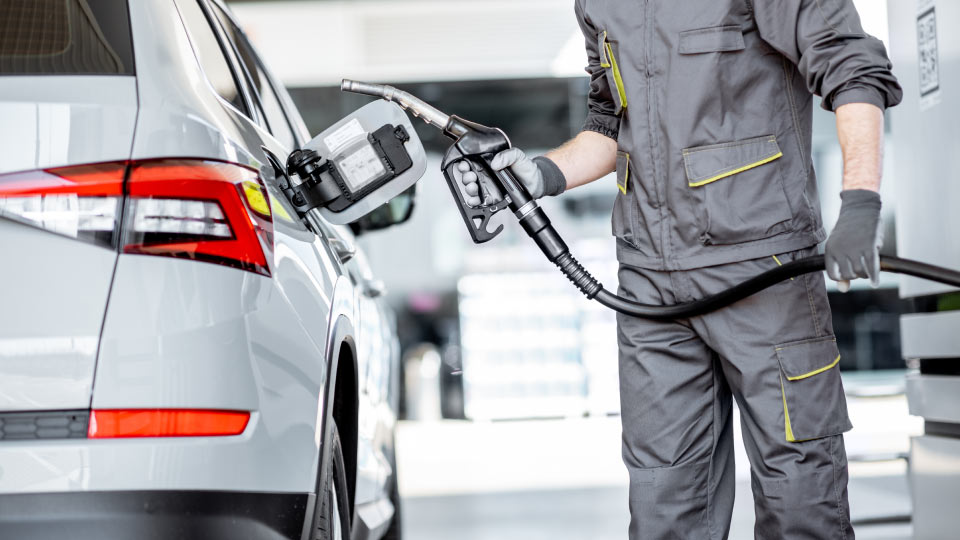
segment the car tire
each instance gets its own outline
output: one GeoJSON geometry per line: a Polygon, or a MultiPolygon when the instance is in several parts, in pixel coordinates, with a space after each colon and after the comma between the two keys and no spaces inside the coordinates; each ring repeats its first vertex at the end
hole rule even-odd
{"type": "Polygon", "coordinates": [[[332,424],[330,443],[331,474],[327,475],[326,482],[318,489],[314,517],[312,540],[350,540],[350,522],[347,478],[340,439],[336,424],[332,424]]]}

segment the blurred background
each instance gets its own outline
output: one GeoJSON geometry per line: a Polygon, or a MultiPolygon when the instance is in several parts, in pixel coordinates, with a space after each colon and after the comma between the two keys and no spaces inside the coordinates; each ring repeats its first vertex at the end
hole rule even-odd
{"type": "MultiPolygon", "coordinates": [[[[359,238],[396,311],[405,367],[401,393],[403,421],[398,433],[398,462],[405,534],[412,539],[626,538],[627,473],[621,462],[616,339],[614,313],[583,299],[510,222],[497,240],[477,247],[471,242],[442,178],[438,162],[446,146],[439,131],[417,123],[432,162],[419,188],[414,216],[407,224],[359,238]]],[[[272,1],[232,1],[231,6],[266,61],[289,88],[312,133],[318,133],[369,100],[338,91],[341,78],[390,83],[410,91],[447,112],[504,130],[516,145],[537,156],[578,133],[586,114],[586,56],[570,0],[442,0],[272,1]]],[[[904,474],[909,435],[922,433],[922,420],[907,415],[898,316],[916,307],[898,297],[896,276],[886,274],[879,290],[857,283],[849,294],[830,293],[854,430],[846,437],[851,464],[851,505],[860,538],[908,538],[910,502],[904,474]]],[[[578,258],[604,283],[616,283],[616,265],[609,218],[617,189],[612,176],[542,203],[578,258]]],[[[825,224],[834,224],[840,207],[841,158],[832,115],[816,107],[813,158],[819,178],[825,224]]],[[[897,128],[888,124],[887,173],[884,181],[885,253],[896,254],[895,176],[890,172],[897,153],[897,128]]],[[[731,539],[752,538],[752,504],[747,461],[741,449],[737,457],[738,496],[731,539]]],[[[857,0],[865,30],[888,41],[887,0],[857,0]]]]}

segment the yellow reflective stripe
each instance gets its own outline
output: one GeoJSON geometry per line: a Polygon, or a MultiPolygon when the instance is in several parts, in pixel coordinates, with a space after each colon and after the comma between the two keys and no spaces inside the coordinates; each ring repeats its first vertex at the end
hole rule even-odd
{"type": "Polygon", "coordinates": [[[691,187],[699,187],[713,182],[745,171],[773,161],[783,156],[782,152],[778,152],[778,153],[770,157],[721,174],[701,181],[687,183],[691,187]]]}
{"type": "Polygon", "coordinates": [[[624,85],[618,65],[614,56],[609,42],[605,42],[605,48],[608,54],[608,58],[610,63],[610,67],[612,68],[615,82],[620,99],[622,108],[627,108],[627,98],[624,85]]]}
{"type": "MultiPolygon", "coordinates": [[[[776,255],[772,255],[772,257],[778,265],[779,266],[783,266],[781,262],[776,255]]],[[[792,277],[791,276],[790,280],[793,281],[796,279],[792,277]]]]}
{"type": "Polygon", "coordinates": [[[629,180],[630,153],[624,152],[626,159],[626,163],[624,175],[624,181],[622,185],[618,182],[617,183],[618,189],[622,192],[620,193],[626,194],[629,180]]]}
{"type": "Polygon", "coordinates": [[[792,429],[789,415],[783,383],[781,377],[781,389],[783,402],[783,406],[785,422],[785,430],[786,440],[789,442],[797,442],[792,431],[792,429]]]}
{"type": "Polygon", "coordinates": [[[795,381],[805,379],[826,371],[834,367],[840,362],[841,356],[839,355],[832,363],[828,365],[810,372],[800,375],[791,377],[789,376],[787,377],[789,381],[795,381]]]}

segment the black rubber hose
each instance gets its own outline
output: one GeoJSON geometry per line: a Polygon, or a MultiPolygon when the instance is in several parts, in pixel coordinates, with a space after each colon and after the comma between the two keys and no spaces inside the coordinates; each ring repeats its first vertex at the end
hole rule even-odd
{"type": "MultiPolygon", "coordinates": [[[[640,303],[620,297],[604,288],[596,293],[595,299],[602,304],[623,314],[653,320],[672,320],[699,316],[732,304],[784,280],[804,274],[825,270],[825,259],[822,254],[788,263],[750,279],[729,289],[696,301],[672,305],[652,305],[640,303]]],[[[902,274],[938,282],[960,288],[960,272],[916,261],[889,256],[881,256],[880,268],[884,271],[902,274]]]]}

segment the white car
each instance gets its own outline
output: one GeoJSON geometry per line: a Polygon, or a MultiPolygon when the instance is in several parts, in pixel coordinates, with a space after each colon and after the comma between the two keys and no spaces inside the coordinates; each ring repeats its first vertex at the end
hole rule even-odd
{"type": "Polygon", "coordinates": [[[398,346],[392,314],[377,297],[382,293],[348,227],[300,218],[278,188],[279,164],[310,137],[286,90],[275,81],[220,0],[7,0],[0,2],[0,444],[0,538],[141,539],[357,539],[400,537],[393,440],[396,419],[398,346]]]}

